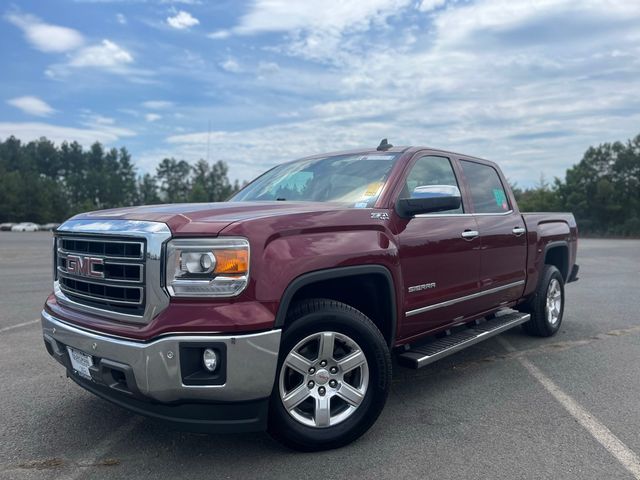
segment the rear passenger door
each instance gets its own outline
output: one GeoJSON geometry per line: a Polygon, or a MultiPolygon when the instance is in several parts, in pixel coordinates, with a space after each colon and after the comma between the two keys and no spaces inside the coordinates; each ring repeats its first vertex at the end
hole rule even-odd
{"type": "Polygon", "coordinates": [[[460,163],[473,213],[477,223],[481,248],[479,285],[481,294],[474,303],[474,310],[484,311],[517,300],[522,295],[526,274],[526,247],[527,243],[524,223],[520,214],[512,205],[503,179],[494,166],[490,164],[461,159],[460,163]]]}

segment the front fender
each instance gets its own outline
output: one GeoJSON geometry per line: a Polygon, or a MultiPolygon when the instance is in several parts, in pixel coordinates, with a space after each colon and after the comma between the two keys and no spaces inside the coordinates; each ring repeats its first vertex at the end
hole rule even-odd
{"type": "Polygon", "coordinates": [[[386,233],[378,230],[347,231],[304,233],[276,238],[267,244],[262,255],[260,278],[256,285],[256,292],[259,298],[269,298],[278,299],[282,297],[284,290],[292,280],[301,275],[315,271],[339,267],[373,264],[383,265],[391,271],[398,269],[398,252],[395,244],[386,233]],[[277,279],[286,279],[286,284],[276,280],[277,279]]]}

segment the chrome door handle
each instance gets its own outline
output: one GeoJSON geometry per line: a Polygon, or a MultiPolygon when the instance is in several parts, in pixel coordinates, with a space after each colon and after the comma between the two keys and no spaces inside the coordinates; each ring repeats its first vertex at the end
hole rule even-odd
{"type": "Polygon", "coordinates": [[[466,230],[461,233],[462,238],[466,240],[472,240],[479,236],[479,232],[474,230],[466,230]]]}
{"type": "Polygon", "coordinates": [[[525,233],[526,233],[526,229],[522,227],[514,227],[512,231],[513,234],[517,236],[519,236],[525,233]]]}

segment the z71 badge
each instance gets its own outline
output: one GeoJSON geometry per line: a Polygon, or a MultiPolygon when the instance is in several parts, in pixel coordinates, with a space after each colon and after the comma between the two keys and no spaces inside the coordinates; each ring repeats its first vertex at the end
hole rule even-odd
{"type": "Polygon", "coordinates": [[[386,212],[373,212],[372,211],[371,216],[372,219],[387,220],[389,219],[389,214],[386,212]]]}

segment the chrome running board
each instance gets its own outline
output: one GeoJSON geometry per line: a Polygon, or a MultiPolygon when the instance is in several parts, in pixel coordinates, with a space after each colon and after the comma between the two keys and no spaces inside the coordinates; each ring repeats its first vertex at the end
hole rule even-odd
{"type": "Polygon", "coordinates": [[[514,312],[501,315],[473,327],[457,332],[445,337],[426,343],[419,344],[398,355],[400,363],[413,368],[420,368],[501,333],[516,326],[526,322],[531,318],[529,313],[514,312]]]}

